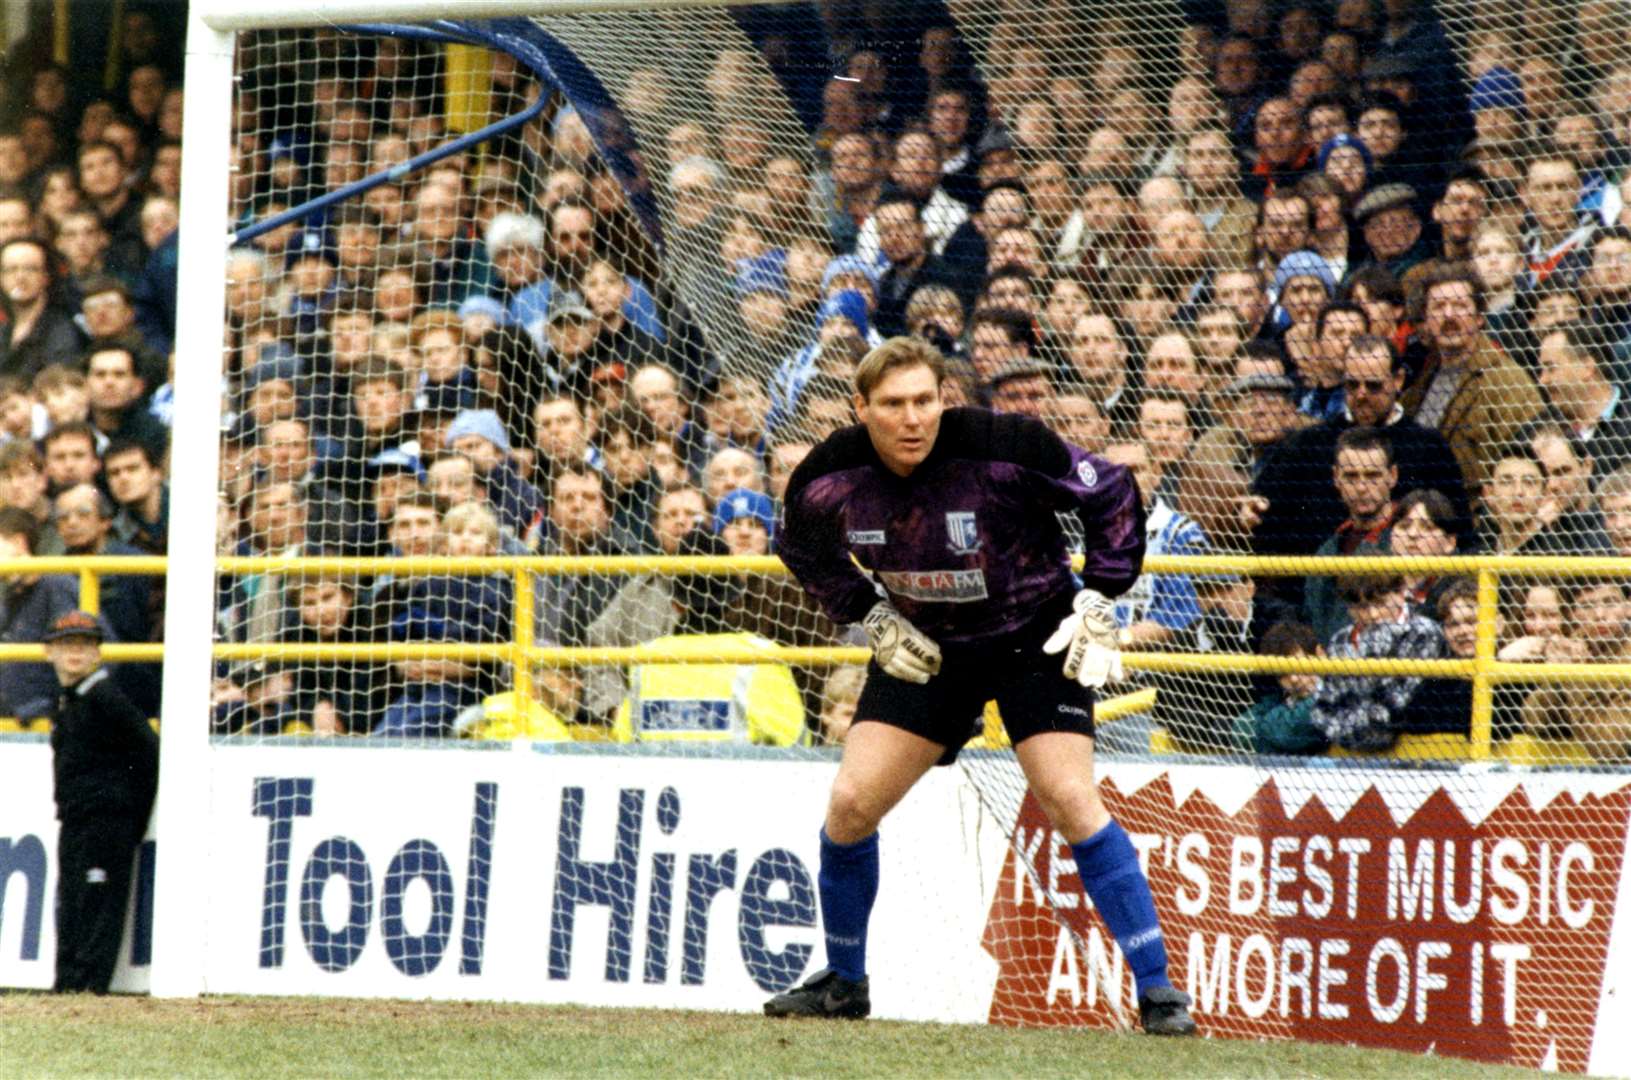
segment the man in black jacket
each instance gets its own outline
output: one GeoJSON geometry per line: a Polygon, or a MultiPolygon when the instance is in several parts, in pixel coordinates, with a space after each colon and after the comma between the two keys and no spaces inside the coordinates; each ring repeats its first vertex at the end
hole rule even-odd
{"type": "Polygon", "coordinates": [[[44,637],[46,652],[61,687],[51,733],[55,798],[59,820],[56,972],[54,991],[106,993],[115,968],[123,930],[134,854],[146,829],[157,786],[158,739],[144,716],[119,690],[101,663],[100,646],[106,635],[101,621],[82,611],[71,611],[54,620],[44,637]]]}

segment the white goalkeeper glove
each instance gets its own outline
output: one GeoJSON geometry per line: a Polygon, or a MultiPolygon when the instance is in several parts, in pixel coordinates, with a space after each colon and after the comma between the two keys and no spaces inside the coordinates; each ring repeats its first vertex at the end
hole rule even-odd
{"type": "Polygon", "coordinates": [[[1123,671],[1114,608],[1111,600],[1095,590],[1083,589],[1074,596],[1072,614],[1064,618],[1042,649],[1049,655],[1065,651],[1064,674],[1084,686],[1096,689],[1123,680],[1123,671]]]}
{"type": "Polygon", "coordinates": [[[874,659],[885,672],[899,679],[923,685],[940,670],[941,654],[939,646],[919,630],[887,600],[876,604],[863,619],[862,625],[867,635],[874,659]]]}

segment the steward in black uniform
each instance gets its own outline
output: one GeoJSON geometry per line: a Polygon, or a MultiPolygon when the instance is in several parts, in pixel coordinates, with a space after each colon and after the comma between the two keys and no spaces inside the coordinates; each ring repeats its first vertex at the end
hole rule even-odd
{"type": "Polygon", "coordinates": [[[77,610],[60,616],[45,634],[46,650],[61,687],[51,731],[55,798],[60,826],[58,844],[57,946],[54,991],[107,993],[116,964],[129,897],[133,857],[145,832],[156,791],[159,741],[141,711],[119,690],[101,662],[100,645],[106,633],[98,618],[77,610]]]}

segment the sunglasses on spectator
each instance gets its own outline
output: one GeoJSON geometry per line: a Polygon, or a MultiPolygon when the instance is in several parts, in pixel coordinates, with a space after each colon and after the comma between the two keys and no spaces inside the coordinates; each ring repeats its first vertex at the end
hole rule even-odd
{"type": "Polygon", "coordinates": [[[1385,380],[1375,379],[1366,379],[1344,378],[1344,389],[1353,392],[1363,391],[1367,393],[1376,394],[1384,392],[1388,387],[1389,383],[1385,380]]]}

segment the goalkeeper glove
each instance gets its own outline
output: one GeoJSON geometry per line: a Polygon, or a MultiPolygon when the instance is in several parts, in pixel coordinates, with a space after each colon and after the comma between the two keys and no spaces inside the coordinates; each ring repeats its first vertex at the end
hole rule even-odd
{"type": "Polygon", "coordinates": [[[1118,628],[1111,600],[1095,590],[1083,589],[1074,597],[1072,614],[1064,618],[1042,649],[1049,655],[1065,651],[1064,675],[1089,688],[1098,688],[1121,681],[1123,673],[1118,637],[1118,628]]]}
{"type": "Polygon", "coordinates": [[[940,670],[941,656],[939,646],[915,627],[888,600],[877,603],[868,613],[862,623],[877,663],[890,676],[923,685],[940,670]]]}

